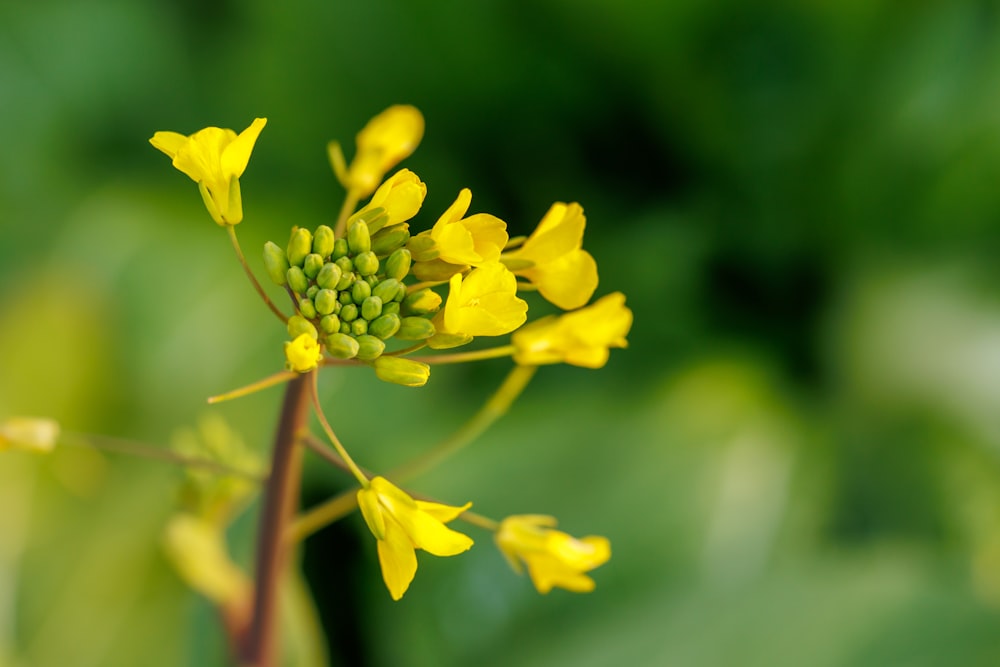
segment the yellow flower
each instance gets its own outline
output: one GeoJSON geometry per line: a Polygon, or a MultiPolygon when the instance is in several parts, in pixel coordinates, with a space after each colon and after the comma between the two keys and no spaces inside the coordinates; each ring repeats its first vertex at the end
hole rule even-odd
{"type": "Polygon", "coordinates": [[[516,515],[508,517],[501,522],[495,538],[498,547],[516,572],[523,573],[522,562],[527,568],[531,581],[540,593],[547,594],[554,586],[575,592],[591,592],[595,586],[594,581],[584,573],[604,564],[610,557],[610,543],[605,537],[589,536],[578,539],[555,529],[557,522],[554,517],[543,515],[516,515]]]}
{"type": "Polygon", "coordinates": [[[414,578],[417,567],[415,549],[419,548],[438,556],[456,555],[469,549],[474,541],[467,536],[444,526],[471,506],[471,502],[459,507],[415,500],[381,476],[370,480],[370,486],[358,492],[358,503],[368,527],[376,538],[379,559],[384,581],[393,599],[399,601],[414,578]]]}
{"type": "Polygon", "coordinates": [[[12,448],[20,449],[26,451],[47,453],[53,450],[58,439],[60,431],[59,423],[54,420],[46,418],[12,417],[0,423],[0,451],[12,448]]]}
{"type": "Polygon", "coordinates": [[[343,185],[357,197],[366,197],[374,191],[388,171],[415,150],[424,133],[424,119],[419,110],[410,105],[394,105],[372,118],[356,137],[357,151],[349,169],[344,166],[344,159],[339,144],[332,142],[329,147],[330,158],[338,177],[343,185]]]}
{"type": "Polygon", "coordinates": [[[577,309],[587,303],[598,285],[597,265],[592,256],[581,248],[586,220],[581,205],[575,204],[554,203],[536,229],[519,249],[504,254],[503,261],[508,264],[515,274],[530,280],[547,300],[565,310],[577,309]]]}
{"type": "Polygon", "coordinates": [[[239,180],[246,167],[255,143],[266,122],[266,118],[256,118],[250,126],[238,135],[233,130],[210,127],[203,129],[188,137],[179,133],[162,131],[155,133],[149,143],[172,158],[174,167],[187,175],[197,183],[208,211],[218,225],[234,225],[240,223],[243,217],[239,180]]]}
{"type": "Polygon", "coordinates": [[[461,190],[455,201],[439,219],[429,233],[434,242],[440,260],[459,266],[459,270],[465,266],[477,266],[498,261],[502,248],[506,245],[508,238],[505,222],[492,215],[482,213],[464,217],[471,203],[471,191],[467,188],[461,190]]]}
{"type": "Polygon", "coordinates": [[[610,347],[627,348],[626,336],[632,324],[632,312],[624,305],[625,297],[621,292],[615,292],[600,299],[590,306],[567,314],[540,319],[514,334],[511,341],[515,347],[514,360],[521,365],[539,365],[563,362],[589,368],[602,368],[608,360],[610,347]]]}
{"type": "Polygon", "coordinates": [[[493,262],[472,270],[468,275],[455,274],[450,278],[449,293],[443,312],[444,333],[472,336],[497,336],[512,332],[526,321],[527,303],[516,296],[517,283],[514,275],[499,262],[493,262]]]}
{"type": "Polygon", "coordinates": [[[315,369],[322,358],[322,350],[317,340],[307,333],[301,333],[293,341],[284,343],[288,370],[304,373],[315,369]]]}
{"type": "Polygon", "coordinates": [[[185,583],[193,589],[219,605],[247,599],[252,591],[251,583],[246,575],[230,558],[223,539],[222,528],[194,515],[182,513],[173,517],[168,524],[164,537],[164,547],[168,557],[185,583]]]}
{"type": "Polygon", "coordinates": [[[407,221],[414,217],[419,210],[426,195],[426,185],[411,171],[403,168],[380,185],[363,211],[371,210],[380,207],[384,208],[389,220],[384,223],[384,227],[407,221]]]}

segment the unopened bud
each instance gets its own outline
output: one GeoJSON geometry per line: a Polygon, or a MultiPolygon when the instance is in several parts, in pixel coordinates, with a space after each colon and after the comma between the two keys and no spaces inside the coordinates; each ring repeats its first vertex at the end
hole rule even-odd
{"type": "Polygon", "coordinates": [[[380,316],[382,311],[382,300],[377,296],[371,296],[364,299],[361,305],[360,310],[361,316],[364,320],[371,321],[380,316]]]}
{"type": "Polygon", "coordinates": [[[303,265],[303,273],[310,278],[316,278],[324,263],[322,256],[316,253],[311,253],[306,256],[303,265]]]}
{"type": "Polygon", "coordinates": [[[383,340],[387,340],[396,334],[401,325],[401,321],[398,315],[394,314],[383,314],[370,322],[368,329],[369,333],[383,340]]]}
{"type": "Polygon", "coordinates": [[[390,302],[396,300],[399,296],[400,288],[404,286],[399,280],[392,278],[387,278],[379,283],[373,290],[372,294],[379,297],[384,302],[390,302]]]}
{"type": "Polygon", "coordinates": [[[415,236],[411,237],[407,243],[407,247],[411,252],[413,260],[417,262],[424,262],[434,260],[439,256],[439,252],[436,243],[428,232],[422,232],[415,236]]]}
{"type": "Polygon", "coordinates": [[[400,319],[400,326],[394,336],[402,340],[425,340],[435,335],[436,329],[433,323],[429,319],[422,317],[405,317],[400,319]]]}
{"type": "Polygon", "coordinates": [[[449,263],[439,259],[428,261],[417,262],[411,267],[411,272],[419,281],[442,282],[447,282],[454,274],[463,272],[469,268],[468,265],[458,265],[449,263]]]}
{"type": "Polygon", "coordinates": [[[367,282],[363,280],[355,282],[350,291],[351,299],[354,303],[360,305],[372,294],[372,290],[371,285],[367,282]]]}
{"type": "Polygon", "coordinates": [[[369,228],[365,221],[359,219],[349,227],[347,239],[350,251],[355,255],[371,251],[371,238],[369,228]]]}
{"type": "Polygon", "coordinates": [[[331,254],[331,259],[336,260],[348,255],[349,249],[347,241],[345,238],[338,238],[335,242],[333,251],[331,254]]]}
{"type": "Polygon", "coordinates": [[[372,246],[371,250],[380,256],[385,256],[390,254],[397,249],[402,247],[407,243],[410,238],[409,227],[407,223],[402,223],[383,228],[372,235],[372,246]]]}
{"type": "Polygon", "coordinates": [[[317,312],[321,315],[328,315],[334,312],[337,303],[337,292],[329,289],[323,289],[318,291],[313,300],[317,312]]]}
{"type": "Polygon", "coordinates": [[[305,317],[309,319],[315,318],[317,314],[313,301],[307,298],[299,299],[298,306],[299,312],[305,317]]]}
{"type": "Polygon", "coordinates": [[[313,237],[312,249],[314,253],[318,254],[325,259],[330,257],[333,251],[335,240],[333,229],[325,225],[321,225],[317,227],[313,237]]]}
{"type": "Polygon", "coordinates": [[[358,318],[350,322],[350,334],[357,337],[368,333],[368,321],[364,319],[358,318]]]}
{"type": "Polygon", "coordinates": [[[440,308],[442,301],[442,297],[428,287],[409,294],[402,300],[402,311],[407,314],[418,315],[423,315],[430,314],[436,311],[440,308]]]}
{"type": "Polygon", "coordinates": [[[316,282],[321,288],[330,289],[335,289],[342,276],[342,271],[339,265],[332,262],[326,262],[316,277],[316,282]]]}
{"type": "Polygon", "coordinates": [[[291,266],[286,273],[287,283],[290,288],[295,292],[299,294],[305,294],[308,287],[308,279],[299,266],[291,266]]]}
{"type": "Polygon", "coordinates": [[[306,297],[312,300],[314,300],[320,288],[316,284],[311,284],[306,291],[306,297]]]}
{"type": "Polygon", "coordinates": [[[410,387],[417,387],[425,385],[430,375],[430,367],[426,364],[399,357],[389,356],[380,356],[373,364],[376,375],[380,380],[410,387]]]}
{"type": "Polygon", "coordinates": [[[384,342],[378,338],[372,335],[365,334],[357,336],[357,341],[359,345],[359,350],[357,356],[360,359],[369,361],[378,358],[384,352],[385,346],[384,342]]]}
{"type": "Polygon", "coordinates": [[[380,265],[379,261],[375,253],[368,251],[355,256],[354,261],[355,268],[360,275],[365,276],[375,275],[378,272],[380,265]]]}
{"type": "Polygon", "coordinates": [[[359,312],[358,306],[352,303],[350,303],[342,306],[339,316],[342,322],[351,322],[358,318],[359,312]]]}
{"type": "Polygon", "coordinates": [[[404,279],[409,272],[411,264],[411,254],[406,248],[399,248],[392,253],[385,262],[385,272],[387,277],[400,281],[404,279]]]}
{"type": "Polygon", "coordinates": [[[393,314],[400,315],[400,303],[396,301],[392,301],[388,303],[383,303],[382,312],[384,314],[393,314]]]}
{"type": "Polygon", "coordinates": [[[329,353],[333,356],[340,359],[349,359],[353,358],[358,354],[359,346],[358,342],[352,337],[343,333],[334,333],[325,337],[324,342],[329,353]]]}
{"type": "Polygon", "coordinates": [[[310,231],[304,228],[295,228],[292,234],[287,247],[287,257],[288,261],[291,266],[302,266],[306,256],[312,251],[312,237],[310,231]]]}
{"type": "Polygon", "coordinates": [[[299,315],[294,315],[287,321],[287,330],[290,337],[293,340],[303,333],[309,334],[312,338],[317,339],[318,337],[317,331],[314,325],[304,317],[299,315]]]}
{"type": "Polygon", "coordinates": [[[323,317],[320,321],[320,328],[327,334],[337,333],[340,329],[340,321],[338,316],[334,314],[330,314],[323,317]]]}
{"type": "Polygon", "coordinates": [[[287,272],[289,268],[289,264],[284,250],[272,242],[268,241],[264,247],[263,258],[266,270],[269,276],[274,283],[280,286],[284,286],[287,282],[287,272]]]}
{"type": "Polygon", "coordinates": [[[12,448],[35,452],[49,452],[53,450],[58,439],[60,430],[58,422],[47,418],[19,417],[12,417],[0,422],[0,450],[12,448]]]}

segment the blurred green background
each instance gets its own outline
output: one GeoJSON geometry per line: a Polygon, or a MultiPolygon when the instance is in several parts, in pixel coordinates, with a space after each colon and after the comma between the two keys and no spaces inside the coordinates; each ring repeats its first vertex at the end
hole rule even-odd
{"type": "MultiPolygon", "coordinates": [[[[591,0],[388,1],[0,0],[0,414],[51,415],[70,431],[108,434],[164,446],[208,413],[222,415],[253,449],[265,453],[274,428],[280,389],[208,410],[204,398],[262,377],[281,366],[283,332],[259,303],[190,182],[146,142],[156,129],[189,133],[210,124],[242,130],[256,115],[269,118],[242,183],[246,218],[238,232],[255,267],[264,240],[283,242],[292,223],[313,227],[334,218],[342,196],[326,161],[324,143],[338,138],[352,154],[354,135],[369,117],[393,103],[415,103],[427,117],[425,142],[407,164],[429,184],[422,223],[429,226],[463,186],[474,191],[473,210],[496,213],[517,233],[528,233],[553,200],[582,202],[589,220],[585,245],[601,266],[599,295],[622,289],[636,315],[628,350],[615,352],[604,370],[545,367],[512,412],[475,445],[410,487],[497,517],[524,512],[554,513],[569,533],[609,535],[614,553],[590,595],[539,594],[508,568],[482,531],[471,553],[447,560],[421,555],[418,576],[403,601],[393,604],[380,582],[372,539],[356,515],[309,540],[302,558],[329,636],[332,664],[359,666],[851,666],[997,665],[1000,653],[1000,7],[991,2],[591,0]]],[[[166,464],[67,447],[45,459],[8,451],[0,457],[0,666],[222,665],[226,662],[211,607],[180,584],[159,544],[182,474],[166,464]]],[[[323,375],[328,415],[363,465],[385,470],[421,450],[471,415],[510,366],[496,361],[438,370],[423,391],[386,385],[359,371],[323,375]]],[[[345,487],[344,475],[310,459],[303,496],[312,504],[345,487]]],[[[253,510],[231,532],[241,561],[252,556],[253,510]]]]}

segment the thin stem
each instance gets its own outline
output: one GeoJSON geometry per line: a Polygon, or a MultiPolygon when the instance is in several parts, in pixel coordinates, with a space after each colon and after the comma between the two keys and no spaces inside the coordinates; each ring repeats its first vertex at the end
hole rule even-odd
{"type": "Polygon", "coordinates": [[[245,396],[295,378],[299,374],[291,371],[281,371],[261,380],[223,394],[212,396],[207,399],[208,404],[213,404],[238,398],[245,396]]]}
{"type": "Polygon", "coordinates": [[[346,222],[354,210],[360,198],[356,190],[351,189],[347,191],[344,201],[340,210],[334,230],[334,234],[336,238],[344,237],[345,232],[346,222]]]}
{"type": "Polygon", "coordinates": [[[497,347],[474,351],[419,357],[410,357],[413,361],[418,361],[430,364],[451,364],[490,359],[504,357],[513,355],[516,350],[515,346],[511,345],[497,347]]]}
{"type": "Polygon", "coordinates": [[[340,457],[344,460],[350,471],[358,481],[363,488],[368,488],[369,482],[368,478],[357,465],[350,456],[330,426],[323,412],[319,402],[316,375],[314,371],[311,391],[314,408],[318,419],[326,434],[335,448],[340,457]]]}
{"type": "Polygon", "coordinates": [[[302,449],[296,445],[306,427],[310,379],[314,372],[296,377],[287,385],[279,423],[276,433],[271,470],[266,486],[258,538],[254,608],[250,630],[244,639],[243,664],[249,667],[275,667],[278,647],[277,618],[278,591],[287,560],[289,543],[285,538],[288,524],[297,507],[301,472],[302,449]]]}
{"type": "Polygon", "coordinates": [[[265,303],[276,316],[287,324],[288,317],[281,312],[269,298],[256,278],[249,266],[241,249],[236,233],[234,225],[227,225],[227,230],[234,249],[243,268],[254,288],[265,303]]]}
{"type": "Polygon", "coordinates": [[[445,284],[449,281],[423,281],[407,286],[407,294],[411,294],[422,289],[435,287],[441,285],[445,284]]]}
{"type": "Polygon", "coordinates": [[[458,517],[458,519],[475,526],[482,528],[491,532],[496,532],[500,526],[498,522],[483,515],[469,511],[466,511],[458,517]]]}

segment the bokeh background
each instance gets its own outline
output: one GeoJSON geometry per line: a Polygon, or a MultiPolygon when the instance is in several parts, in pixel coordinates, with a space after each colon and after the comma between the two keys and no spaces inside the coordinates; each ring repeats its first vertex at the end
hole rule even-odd
{"type": "MultiPolygon", "coordinates": [[[[155,130],[194,131],[209,124],[242,129],[257,115],[269,118],[242,183],[247,217],[238,232],[255,267],[264,240],[283,242],[292,223],[313,227],[334,218],[342,196],[325,159],[325,142],[338,138],[348,149],[367,118],[393,103],[415,103],[427,117],[426,140],[408,163],[429,185],[423,223],[430,225],[462,186],[473,189],[475,210],[496,213],[517,233],[528,233],[553,200],[581,201],[589,217],[585,245],[601,266],[599,295],[622,289],[636,315],[628,350],[615,352],[604,370],[545,367],[512,412],[479,442],[410,487],[457,503],[471,498],[484,514],[551,512],[571,534],[607,534],[614,550],[591,595],[539,594],[508,569],[486,534],[460,559],[421,558],[417,579],[402,602],[392,604],[380,581],[371,537],[355,515],[311,538],[302,558],[328,637],[331,664],[356,666],[783,666],[996,665],[1000,658],[1000,15],[989,1],[553,0],[331,1],[0,0],[0,415],[50,415],[75,433],[103,433],[163,447],[210,414],[224,418],[254,450],[265,453],[277,418],[278,388],[209,410],[204,397],[256,380],[281,366],[283,332],[260,304],[189,180],[146,142],[155,130]]],[[[226,665],[211,606],[185,588],[164,559],[160,535],[174,508],[182,473],[168,464],[67,446],[45,459],[8,451],[0,459],[0,666],[226,665]]],[[[503,360],[437,371],[423,391],[386,385],[359,371],[323,376],[328,415],[363,464],[383,470],[428,446],[474,412],[510,366],[503,360]]],[[[310,459],[303,496],[310,505],[345,487],[344,475],[310,459]]],[[[254,508],[230,533],[238,559],[250,561],[254,508]]]]}

